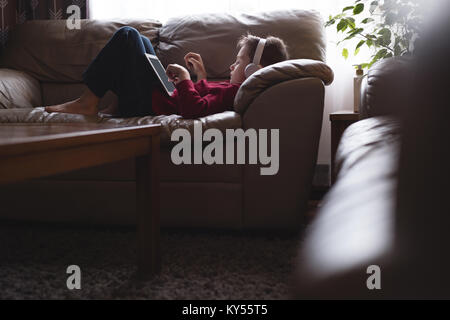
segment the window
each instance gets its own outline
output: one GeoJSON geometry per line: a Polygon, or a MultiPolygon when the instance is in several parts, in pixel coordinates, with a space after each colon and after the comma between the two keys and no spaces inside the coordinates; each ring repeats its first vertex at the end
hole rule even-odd
{"type": "Polygon", "coordinates": [[[323,0],[319,1],[303,0],[223,0],[219,1],[211,0],[197,0],[193,1],[179,0],[164,1],[140,0],[90,0],[90,10],[91,18],[96,19],[129,18],[151,18],[159,20],[164,23],[171,17],[182,15],[206,13],[225,12],[233,14],[240,13],[252,13],[260,11],[266,11],[286,9],[315,9],[327,16],[345,5],[350,0],[323,0]]]}

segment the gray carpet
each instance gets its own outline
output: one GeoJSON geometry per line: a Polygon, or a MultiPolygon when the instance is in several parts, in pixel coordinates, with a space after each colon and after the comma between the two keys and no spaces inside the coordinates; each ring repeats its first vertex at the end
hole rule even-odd
{"type": "Polygon", "coordinates": [[[289,299],[289,281],[299,243],[297,234],[285,236],[237,233],[229,232],[213,233],[177,231],[163,231],[161,237],[162,256],[163,266],[161,274],[152,280],[143,283],[135,280],[136,234],[132,229],[71,227],[66,226],[14,225],[1,223],[0,228],[0,299],[201,299],[289,299]],[[66,267],[74,264],[80,266],[82,273],[82,289],[78,291],[69,291],[66,286],[66,267]]]}

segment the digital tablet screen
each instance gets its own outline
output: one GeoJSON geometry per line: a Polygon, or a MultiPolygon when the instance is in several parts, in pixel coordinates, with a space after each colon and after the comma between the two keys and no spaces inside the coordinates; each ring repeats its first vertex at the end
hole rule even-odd
{"type": "Polygon", "coordinates": [[[146,54],[146,55],[158,77],[161,83],[165,89],[168,94],[171,96],[175,89],[176,89],[173,83],[169,81],[168,77],[164,68],[159,59],[154,55],[146,54]]]}

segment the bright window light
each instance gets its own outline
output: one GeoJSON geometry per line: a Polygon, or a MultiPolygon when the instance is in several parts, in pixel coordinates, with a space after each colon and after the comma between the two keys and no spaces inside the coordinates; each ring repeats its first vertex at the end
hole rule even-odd
{"type": "Polygon", "coordinates": [[[137,19],[147,18],[159,20],[164,23],[168,18],[190,14],[213,13],[225,12],[233,14],[244,13],[253,13],[263,11],[268,11],[288,9],[315,9],[327,16],[349,3],[349,0],[323,0],[319,1],[303,0],[226,0],[219,1],[203,0],[188,1],[184,0],[159,1],[139,0],[90,0],[90,13],[92,19],[132,18],[137,19]]]}

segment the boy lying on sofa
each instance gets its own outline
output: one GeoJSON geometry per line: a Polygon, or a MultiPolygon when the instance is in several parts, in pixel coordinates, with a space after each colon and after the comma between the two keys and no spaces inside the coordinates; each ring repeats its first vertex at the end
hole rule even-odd
{"type": "Polygon", "coordinates": [[[134,28],[128,27],[122,27],[114,35],[91,63],[83,74],[83,80],[88,88],[80,98],[60,105],[49,106],[44,109],[48,112],[55,112],[94,115],[98,114],[98,105],[100,100],[109,89],[118,96],[120,116],[124,117],[178,114],[185,118],[196,118],[226,111],[232,110],[235,96],[240,86],[250,75],[263,67],[289,59],[286,46],[281,39],[274,37],[263,39],[250,35],[242,36],[238,43],[239,52],[234,63],[230,67],[230,82],[210,82],[206,80],[207,76],[201,55],[194,53],[188,53],[184,58],[186,65],[197,77],[197,81],[194,85],[187,69],[177,64],[168,65],[166,72],[170,80],[175,84],[176,88],[172,96],[168,96],[161,88],[157,77],[147,59],[146,53],[156,55],[151,42],[134,28]]]}

